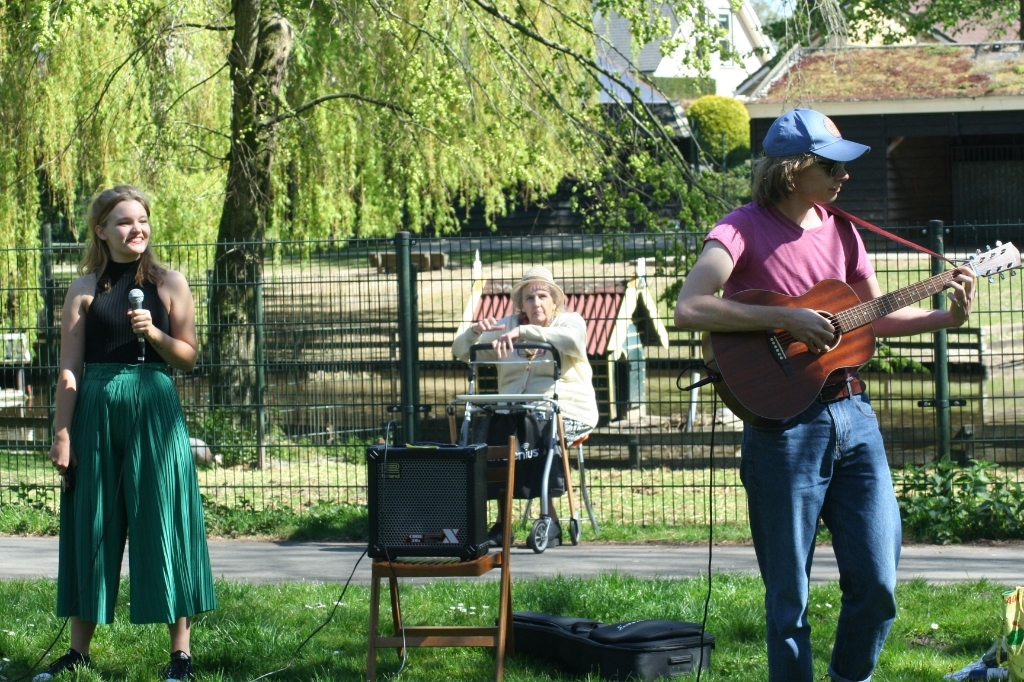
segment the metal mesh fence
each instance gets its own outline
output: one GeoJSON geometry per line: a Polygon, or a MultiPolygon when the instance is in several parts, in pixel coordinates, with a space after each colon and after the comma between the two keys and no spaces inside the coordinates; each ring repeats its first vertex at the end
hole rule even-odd
{"type": "MultiPolygon", "coordinates": [[[[158,246],[161,260],[187,276],[195,299],[200,356],[196,370],[175,377],[195,448],[203,494],[227,505],[302,507],[320,502],[365,502],[365,447],[381,440],[402,399],[397,257],[390,239],[243,245],[188,244],[158,246]],[[227,272],[231,248],[259,255],[227,272]]],[[[412,248],[419,369],[420,435],[426,440],[447,441],[446,405],[467,387],[467,367],[451,357],[454,336],[491,304],[498,304],[528,266],[547,265],[588,323],[588,348],[602,420],[585,447],[590,494],[600,519],[613,522],[679,524],[705,521],[711,500],[718,520],[745,521],[745,498],[738,477],[741,422],[714,400],[711,387],[684,393],[677,387],[691,382],[690,362],[700,356],[698,336],[672,326],[672,309],[679,281],[702,247],[703,234],[487,236],[416,240],[412,248]]],[[[29,252],[0,248],[0,268],[22,275],[7,279],[8,325],[3,329],[0,404],[0,501],[52,505],[57,480],[48,461],[54,385],[57,376],[61,305],[81,255],[79,245],[56,245],[29,252]]],[[[966,327],[948,334],[949,397],[967,401],[951,410],[952,457],[996,460],[1018,481],[1024,457],[1016,416],[1022,392],[1022,291],[1019,277],[981,285],[975,313],[966,327]]],[[[862,374],[873,399],[892,466],[932,461],[936,458],[935,409],[917,404],[935,399],[933,338],[929,335],[890,340],[862,374]]],[[[866,234],[883,292],[906,286],[931,275],[928,256],[866,234]]],[[[946,228],[947,254],[961,257],[999,239],[1021,241],[1022,225],[946,228]]],[[[895,230],[925,243],[922,227],[895,230]]]]}

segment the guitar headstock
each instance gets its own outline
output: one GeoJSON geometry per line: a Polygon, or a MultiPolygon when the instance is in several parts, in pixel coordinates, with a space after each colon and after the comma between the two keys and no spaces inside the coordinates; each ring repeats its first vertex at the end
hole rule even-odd
{"type": "Polygon", "coordinates": [[[1003,279],[1004,273],[1008,272],[1012,275],[1016,274],[1015,270],[1021,266],[1021,258],[1019,250],[1011,243],[1003,244],[997,241],[996,247],[983,253],[979,251],[970,257],[970,264],[974,269],[978,277],[988,277],[990,283],[994,282],[994,278],[997,273],[1003,279]]]}

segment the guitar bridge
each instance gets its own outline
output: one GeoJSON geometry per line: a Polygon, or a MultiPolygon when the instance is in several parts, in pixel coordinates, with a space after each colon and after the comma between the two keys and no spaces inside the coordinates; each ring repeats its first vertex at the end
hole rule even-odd
{"type": "Polygon", "coordinates": [[[768,341],[769,348],[774,358],[781,368],[786,376],[791,376],[794,370],[789,360],[785,350],[778,338],[775,330],[767,330],[766,334],[768,341]]]}

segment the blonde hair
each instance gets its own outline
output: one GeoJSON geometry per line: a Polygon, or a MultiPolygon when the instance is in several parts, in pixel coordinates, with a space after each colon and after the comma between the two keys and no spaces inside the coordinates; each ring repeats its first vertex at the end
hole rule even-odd
{"type": "Polygon", "coordinates": [[[768,207],[775,206],[789,196],[795,189],[795,178],[796,174],[817,162],[818,157],[810,152],[780,157],[765,156],[755,159],[752,170],[753,179],[752,186],[752,200],[762,207],[768,207]]]}
{"type": "MultiPolygon", "coordinates": [[[[133,186],[121,185],[103,191],[94,198],[87,213],[87,226],[89,234],[89,241],[85,256],[78,268],[80,274],[96,273],[97,279],[97,292],[106,291],[109,287],[109,280],[105,275],[107,266],[111,259],[108,244],[97,236],[96,227],[103,226],[112,210],[119,204],[125,201],[137,201],[144,207],[148,218],[150,214],[150,204],[145,194],[133,186]]],[[[162,276],[167,270],[153,255],[149,244],[140,258],[140,263],[135,275],[135,284],[141,284],[148,280],[157,285],[163,284],[162,276]]]]}

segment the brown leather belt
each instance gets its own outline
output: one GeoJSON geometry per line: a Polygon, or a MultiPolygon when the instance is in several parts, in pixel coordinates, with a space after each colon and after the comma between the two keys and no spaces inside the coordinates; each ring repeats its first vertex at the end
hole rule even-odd
{"type": "Polygon", "coordinates": [[[827,385],[823,387],[817,398],[818,402],[829,403],[848,398],[865,392],[865,383],[858,378],[854,377],[848,382],[843,382],[827,385]]]}

